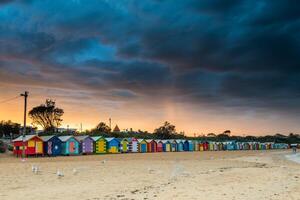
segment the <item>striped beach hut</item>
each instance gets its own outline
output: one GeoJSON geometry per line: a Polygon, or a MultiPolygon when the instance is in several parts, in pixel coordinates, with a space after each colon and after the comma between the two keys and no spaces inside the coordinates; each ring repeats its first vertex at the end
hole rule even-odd
{"type": "Polygon", "coordinates": [[[135,138],[128,138],[129,144],[129,152],[135,153],[139,152],[139,144],[137,139],[135,138]]]}
{"type": "Polygon", "coordinates": [[[145,139],[138,139],[139,147],[139,152],[142,153],[146,153],[147,151],[147,143],[145,139]]]}
{"type": "Polygon", "coordinates": [[[166,152],[170,152],[171,150],[171,144],[169,140],[162,140],[163,146],[163,151],[166,152]]]}
{"type": "Polygon", "coordinates": [[[128,138],[124,138],[119,140],[120,142],[120,152],[125,153],[129,152],[130,147],[129,146],[129,139],[128,138]]]}
{"type": "Polygon", "coordinates": [[[147,145],[147,151],[150,152],[157,152],[157,145],[156,141],[152,139],[148,139],[147,141],[146,139],[147,145]]]}
{"type": "Polygon", "coordinates": [[[93,137],[92,138],[93,142],[94,140],[94,153],[99,154],[107,153],[107,142],[105,138],[101,136],[95,136],[93,137]]]}
{"type": "Polygon", "coordinates": [[[57,136],[53,135],[49,136],[44,136],[40,137],[43,141],[44,150],[44,154],[46,154],[50,156],[56,156],[61,155],[62,149],[62,142],[57,136]]]}
{"type": "MultiPolygon", "coordinates": [[[[24,144],[25,152],[25,156],[38,155],[42,155],[44,152],[43,145],[43,141],[39,136],[35,135],[26,135],[24,138],[24,144]]],[[[12,141],[13,143],[14,148],[13,151],[14,155],[19,156],[21,156],[23,151],[23,136],[20,136],[12,141]]]]}
{"type": "Polygon", "coordinates": [[[155,141],[157,144],[157,152],[163,152],[163,142],[160,140],[155,140],[155,141]]]}
{"type": "Polygon", "coordinates": [[[180,152],[184,151],[184,147],[183,140],[178,139],[177,141],[176,139],[177,147],[177,151],[180,152]]]}
{"type": "Polygon", "coordinates": [[[62,142],[62,155],[78,155],[80,152],[79,147],[80,149],[80,142],[72,136],[60,136],[59,138],[62,142]]]}
{"type": "Polygon", "coordinates": [[[80,149],[80,153],[85,154],[92,154],[94,151],[94,141],[91,137],[87,136],[76,136],[75,138],[80,142],[80,146],[79,151],[80,149]]]}
{"type": "Polygon", "coordinates": [[[117,139],[113,137],[109,137],[111,138],[105,138],[107,142],[107,152],[110,153],[119,153],[120,151],[119,152],[120,141],[117,139]]]}

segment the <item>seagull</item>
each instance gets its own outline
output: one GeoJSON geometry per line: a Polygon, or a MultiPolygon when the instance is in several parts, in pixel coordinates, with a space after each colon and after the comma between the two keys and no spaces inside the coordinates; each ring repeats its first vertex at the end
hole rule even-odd
{"type": "Polygon", "coordinates": [[[75,176],[78,172],[76,168],[73,169],[73,173],[75,176]]]}
{"type": "Polygon", "coordinates": [[[105,158],[102,162],[101,160],[101,163],[105,164],[107,160],[105,158]]]}
{"type": "Polygon", "coordinates": [[[39,172],[39,167],[34,165],[32,165],[32,172],[36,174],[39,172]]]}
{"type": "Polygon", "coordinates": [[[64,176],[62,172],[58,170],[57,169],[57,173],[56,173],[59,178],[64,176]]]}

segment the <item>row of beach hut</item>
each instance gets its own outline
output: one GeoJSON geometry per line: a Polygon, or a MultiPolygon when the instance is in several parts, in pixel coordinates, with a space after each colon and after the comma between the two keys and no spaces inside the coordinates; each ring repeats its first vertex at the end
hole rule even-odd
{"type": "MultiPolygon", "coordinates": [[[[171,152],[194,151],[212,151],[235,150],[257,150],[280,149],[288,148],[288,144],[278,143],[269,143],[247,142],[237,142],[233,141],[223,142],[213,142],[193,140],[177,140],[173,139],[165,140],[141,139],[131,138],[106,138],[99,136],[92,137],[88,136],[61,136],[59,137],[54,135],[48,136],[26,135],[24,138],[25,155],[29,156],[32,155],[47,155],[51,156],[68,155],[93,154],[118,153],[136,153],[159,152],[171,152]]],[[[13,140],[14,149],[13,151],[16,156],[20,156],[23,151],[23,137],[21,136],[13,140]]]]}

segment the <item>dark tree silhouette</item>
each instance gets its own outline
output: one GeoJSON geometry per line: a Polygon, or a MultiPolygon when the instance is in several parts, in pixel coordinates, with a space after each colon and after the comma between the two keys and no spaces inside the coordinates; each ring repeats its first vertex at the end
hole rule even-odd
{"type": "Polygon", "coordinates": [[[162,139],[167,139],[174,138],[175,135],[177,135],[176,132],[175,126],[169,123],[170,122],[165,122],[164,125],[156,129],[155,129],[153,134],[155,138],[162,139]]]}
{"type": "Polygon", "coordinates": [[[10,121],[0,121],[0,137],[10,137],[10,135],[11,133],[14,138],[15,136],[20,134],[20,131],[21,125],[17,123],[15,123],[9,120],[10,121]]]}
{"type": "Polygon", "coordinates": [[[54,132],[56,131],[54,130],[60,126],[62,121],[62,117],[64,113],[63,109],[59,108],[57,108],[54,101],[50,99],[47,99],[45,103],[33,108],[29,112],[29,116],[32,120],[32,124],[39,125],[43,128],[45,132],[54,132]]]}
{"type": "Polygon", "coordinates": [[[95,132],[95,131],[101,133],[110,133],[111,132],[111,128],[103,122],[100,122],[96,127],[94,130],[91,130],[95,132]]]}

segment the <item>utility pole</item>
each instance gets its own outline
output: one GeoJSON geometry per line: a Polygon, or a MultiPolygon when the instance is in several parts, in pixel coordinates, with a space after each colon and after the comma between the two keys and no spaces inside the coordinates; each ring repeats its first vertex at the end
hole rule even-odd
{"type": "Polygon", "coordinates": [[[109,126],[111,130],[111,118],[109,118],[109,126]]]}
{"type": "Polygon", "coordinates": [[[25,139],[26,129],[26,125],[27,109],[27,98],[29,93],[27,92],[29,91],[25,91],[23,95],[23,93],[19,95],[24,97],[24,125],[23,130],[22,145],[23,143],[22,152],[22,158],[25,159],[25,139]]]}

